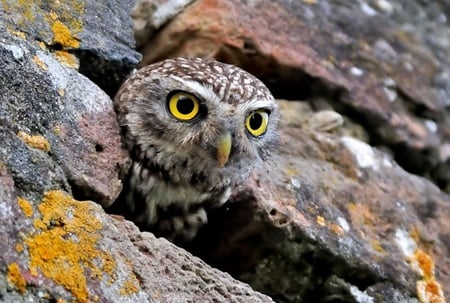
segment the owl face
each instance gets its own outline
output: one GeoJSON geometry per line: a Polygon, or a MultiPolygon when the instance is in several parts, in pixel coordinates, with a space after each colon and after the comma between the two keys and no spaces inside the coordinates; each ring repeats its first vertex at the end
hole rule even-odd
{"type": "Polygon", "coordinates": [[[222,205],[230,197],[231,189],[245,181],[255,166],[270,155],[277,140],[278,108],[272,95],[262,82],[239,68],[212,60],[179,58],[168,60],[142,68],[124,83],[115,98],[114,102],[125,141],[133,161],[124,193],[126,202],[130,207],[134,221],[141,225],[150,227],[172,238],[180,234],[183,239],[191,239],[199,227],[207,221],[205,208],[222,205]]]}
{"type": "Polygon", "coordinates": [[[248,172],[257,162],[266,158],[270,153],[275,142],[278,109],[273,97],[268,90],[258,79],[238,68],[210,60],[180,58],[145,67],[129,80],[139,92],[128,100],[127,114],[123,117],[130,133],[128,144],[144,146],[156,144],[171,154],[189,154],[208,164],[203,166],[231,175],[248,172]]]}

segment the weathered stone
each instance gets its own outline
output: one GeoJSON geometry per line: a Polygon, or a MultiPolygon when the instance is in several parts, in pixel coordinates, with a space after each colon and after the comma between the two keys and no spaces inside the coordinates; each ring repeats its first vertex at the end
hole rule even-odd
{"type": "Polygon", "coordinates": [[[132,11],[132,16],[133,20],[136,43],[138,47],[145,45],[152,37],[155,31],[162,27],[171,20],[186,7],[194,1],[192,0],[160,0],[156,1],[152,0],[140,0],[142,1],[137,1],[132,11]]]}
{"type": "Polygon", "coordinates": [[[169,23],[157,32],[144,49],[143,65],[172,56],[207,56],[238,65],[256,75],[266,82],[277,97],[314,102],[319,97],[327,99],[334,109],[363,125],[370,136],[370,141],[390,148],[398,162],[409,171],[428,176],[443,189],[450,188],[450,155],[447,151],[450,140],[450,80],[450,37],[447,24],[448,3],[444,1],[429,2],[400,0],[392,1],[356,1],[344,4],[339,1],[237,1],[215,1],[199,0],[188,7],[169,23]]]}
{"type": "Polygon", "coordinates": [[[231,203],[214,213],[210,224],[190,248],[209,262],[251,284],[254,288],[272,296],[276,300],[283,302],[328,302],[329,297],[339,302],[418,302],[418,298],[428,295],[435,295],[435,302],[444,302],[450,298],[450,248],[449,241],[450,197],[442,192],[428,180],[407,173],[385,154],[356,139],[315,132],[305,132],[283,119],[281,151],[274,161],[261,168],[248,183],[235,193],[231,203]],[[427,286],[427,291],[418,290],[424,282],[427,286]]]}
{"type": "Polygon", "coordinates": [[[211,268],[202,261],[164,239],[156,239],[152,234],[139,232],[136,226],[120,218],[111,217],[105,214],[99,205],[88,201],[77,201],[62,191],[50,191],[45,193],[42,201],[29,200],[17,196],[12,177],[3,168],[0,172],[0,215],[3,222],[10,222],[0,229],[0,239],[4,241],[0,248],[0,267],[4,273],[0,276],[0,299],[4,302],[28,302],[40,299],[46,302],[54,302],[62,299],[68,302],[188,302],[273,302],[270,298],[255,292],[246,284],[236,281],[227,274],[211,268]]]}
{"type": "MultiPolygon", "coordinates": [[[[128,155],[122,147],[118,126],[110,97],[96,85],[76,70],[79,62],[67,51],[78,49],[77,43],[83,44],[82,35],[66,35],[69,31],[53,10],[55,6],[76,5],[69,11],[95,6],[94,2],[80,8],[77,3],[12,3],[3,0],[0,4],[5,10],[0,13],[0,157],[0,302],[194,302],[273,302],[270,298],[254,291],[246,284],[236,281],[229,275],[213,269],[197,258],[163,239],[157,239],[148,233],[140,233],[132,223],[106,215],[99,204],[82,199],[92,199],[106,207],[116,198],[121,188],[120,173],[128,168],[128,155]],[[55,50],[55,44],[59,43],[62,50],[55,50]],[[36,20],[36,27],[26,23],[36,20]],[[29,11],[31,18],[23,18],[29,11]],[[12,20],[19,23],[13,28],[12,20]],[[23,31],[27,24],[29,31],[23,31]]],[[[124,68],[122,63],[108,59],[111,70],[124,68]]],[[[115,52],[116,45],[102,45],[107,48],[106,54],[115,52]]],[[[120,6],[108,5],[103,8],[110,11],[121,10],[120,6]]],[[[99,18],[110,16],[101,9],[97,13],[99,18]]],[[[86,51],[86,56],[96,56],[86,51]]]]}
{"type": "MultiPolygon", "coordinates": [[[[427,14],[409,18],[422,7],[409,3],[400,11],[398,2],[375,1],[343,4],[329,1],[230,1],[196,1],[170,23],[166,22],[179,11],[162,13],[165,26],[152,41],[151,60],[178,54],[214,56],[241,65],[263,78],[278,96],[308,100],[310,104],[288,103],[281,128],[282,143],[278,155],[235,192],[230,203],[212,213],[211,222],[188,248],[209,262],[283,302],[449,302],[450,284],[450,197],[422,178],[408,174],[385,154],[355,139],[341,135],[355,130],[348,128],[348,116],[364,126],[372,141],[391,146],[399,158],[401,147],[407,152],[428,150],[437,156],[429,169],[446,183],[448,171],[443,163],[449,159],[448,119],[443,100],[448,100],[448,49],[442,49],[448,36],[439,22],[443,3],[438,1],[426,8],[427,14]],[[305,123],[316,122],[307,115],[318,109],[336,110],[344,114],[344,126],[333,135],[317,132],[315,127],[305,127],[305,123]],[[425,26],[419,25],[417,33],[407,30],[407,35],[396,35],[397,24],[423,21],[436,31],[425,41],[425,26]],[[436,57],[440,60],[442,70],[433,81],[425,81],[437,73],[436,57]],[[434,49],[423,49],[427,43],[433,43],[434,49]],[[411,66],[418,72],[405,75],[411,66]],[[427,117],[420,117],[422,108],[427,110],[427,117]]],[[[256,292],[166,241],[138,231],[130,222],[106,215],[98,204],[74,200],[67,192],[71,191],[78,200],[89,198],[108,206],[120,189],[120,167],[127,168],[127,158],[120,146],[119,133],[109,97],[73,68],[108,53],[107,67],[94,67],[92,72],[119,71],[136,57],[134,52],[115,58],[108,44],[101,43],[94,20],[84,23],[105,50],[99,54],[80,50],[84,42],[77,30],[79,16],[94,16],[93,7],[104,4],[98,11],[111,33],[117,30],[110,20],[124,21],[109,14],[119,7],[112,2],[32,3],[2,1],[0,15],[0,222],[0,300],[7,302],[54,301],[145,302],[215,301],[222,302],[272,302],[270,298],[256,292]],[[63,17],[67,10],[76,17],[63,17]]],[[[421,155],[419,160],[427,164],[433,158],[421,155]]],[[[105,86],[91,75],[102,86],[113,91],[118,85],[105,86]]],[[[112,34],[109,42],[116,43],[118,38],[112,34]]],[[[131,39],[125,31],[123,41],[131,39]]]]}
{"type": "Polygon", "coordinates": [[[113,95],[125,76],[127,76],[139,61],[142,56],[134,51],[133,29],[130,15],[133,1],[116,1],[112,0],[92,1],[83,0],[69,1],[48,1],[40,0],[23,3],[12,0],[5,0],[0,3],[0,21],[5,24],[5,30],[31,37],[35,40],[42,41],[43,45],[57,54],[59,59],[68,61],[73,65],[79,66],[79,71],[84,74],[109,94],[113,95]]]}
{"type": "Polygon", "coordinates": [[[128,166],[128,155],[121,145],[119,130],[110,98],[94,84],[85,77],[58,61],[56,56],[21,38],[6,34],[0,43],[0,60],[2,68],[0,70],[0,118],[2,122],[0,133],[2,144],[0,150],[0,160],[12,174],[21,194],[28,195],[41,196],[43,192],[55,188],[59,188],[71,191],[79,198],[89,198],[107,206],[113,202],[121,190],[120,169],[128,166]]]}

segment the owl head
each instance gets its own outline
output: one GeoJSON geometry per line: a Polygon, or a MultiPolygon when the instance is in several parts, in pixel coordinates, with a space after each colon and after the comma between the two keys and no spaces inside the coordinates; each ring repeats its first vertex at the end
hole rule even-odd
{"type": "Polygon", "coordinates": [[[207,59],[196,59],[177,58],[144,67],[128,79],[117,95],[115,104],[119,115],[119,122],[124,129],[126,143],[129,149],[138,148],[140,154],[149,148],[156,151],[153,157],[161,157],[161,161],[168,170],[173,166],[173,161],[181,161],[187,155],[191,156],[190,165],[186,164],[186,169],[195,165],[206,172],[211,170],[220,171],[230,177],[235,174],[247,175],[254,165],[271,154],[277,138],[278,107],[271,93],[262,82],[250,74],[234,66],[207,59]]]}

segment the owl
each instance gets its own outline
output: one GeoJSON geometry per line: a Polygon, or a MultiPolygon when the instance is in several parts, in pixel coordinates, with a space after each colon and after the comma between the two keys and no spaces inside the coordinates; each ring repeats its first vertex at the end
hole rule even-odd
{"type": "Polygon", "coordinates": [[[191,240],[208,220],[208,210],[222,205],[229,199],[233,189],[245,182],[254,168],[268,159],[277,143],[278,106],[267,87],[259,80],[240,68],[210,59],[190,58],[176,58],[143,67],[124,82],[114,99],[114,103],[125,144],[130,154],[132,164],[124,184],[124,188],[118,202],[126,206],[126,215],[144,230],[149,230],[170,240],[183,242],[191,240]]]}

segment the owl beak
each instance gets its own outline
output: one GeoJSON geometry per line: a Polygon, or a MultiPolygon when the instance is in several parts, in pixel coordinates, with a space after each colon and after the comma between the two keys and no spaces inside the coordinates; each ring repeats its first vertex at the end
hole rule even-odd
{"type": "Polygon", "coordinates": [[[231,150],[232,142],[231,134],[228,132],[222,134],[219,138],[217,145],[217,159],[219,166],[220,167],[224,167],[227,162],[228,161],[231,150]]]}

